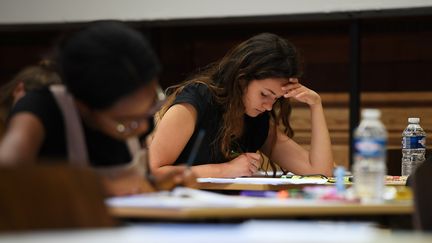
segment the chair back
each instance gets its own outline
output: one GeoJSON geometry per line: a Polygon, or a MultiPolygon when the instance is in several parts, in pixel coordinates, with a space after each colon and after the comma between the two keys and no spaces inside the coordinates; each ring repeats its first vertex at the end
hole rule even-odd
{"type": "Polygon", "coordinates": [[[110,216],[107,208],[104,202],[104,190],[101,184],[99,177],[89,170],[73,168],[66,166],[28,166],[30,167],[0,168],[0,231],[34,230],[45,229],[60,229],[83,228],[108,227],[115,225],[115,221],[110,216]]]}
{"type": "Polygon", "coordinates": [[[415,207],[414,220],[414,224],[416,228],[421,230],[428,231],[432,231],[432,155],[424,162],[418,167],[413,175],[412,185],[414,192],[414,203],[415,207]]]}

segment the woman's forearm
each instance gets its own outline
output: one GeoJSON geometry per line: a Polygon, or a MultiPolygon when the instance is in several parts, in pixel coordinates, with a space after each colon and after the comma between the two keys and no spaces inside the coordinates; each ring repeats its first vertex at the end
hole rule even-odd
{"type": "Polygon", "coordinates": [[[327,175],[331,175],[333,168],[333,156],[330,137],[324,114],[323,108],[321,102],[310,106],[311,112],[311,125],[312,123],[311,132],[311,140],[310,157],[311,165],[315,168],[321,171],[325,171],[327,175]]]}

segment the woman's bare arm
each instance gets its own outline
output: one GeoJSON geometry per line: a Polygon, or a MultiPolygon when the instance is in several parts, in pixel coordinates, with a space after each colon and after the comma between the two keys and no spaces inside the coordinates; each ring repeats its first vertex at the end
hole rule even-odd
{"type": "Polygon", "coordinates": [[[8,127],[4,136],[0,143],[0,165],[19,165],[35,163],[37,159],[39,151],[44,139],[45,133],[43,125],[37,117],[29,113],[23,112],[15,115],[11,118],[8,124],[8,127]]]}

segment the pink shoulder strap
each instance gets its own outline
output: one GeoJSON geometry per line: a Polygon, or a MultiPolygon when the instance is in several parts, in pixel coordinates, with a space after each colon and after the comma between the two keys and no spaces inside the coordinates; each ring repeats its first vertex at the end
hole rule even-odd
{"type": "Polygon", "coordinates": [[[68,157],[68,161],[74,166],[81,167],[85,167],[89,165],[88,153],[86,143],[84,137],[84,133],[82,125],[79,114],[72,96],[68,93],[64,85],[51,85],[50,90],[53,94],[56,101],[63,115],[66,132],[66,140],[68,157]]]}

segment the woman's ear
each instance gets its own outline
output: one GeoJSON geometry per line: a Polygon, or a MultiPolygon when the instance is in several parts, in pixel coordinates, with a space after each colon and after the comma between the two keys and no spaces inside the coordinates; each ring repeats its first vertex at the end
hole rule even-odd
{"type": "Polygon", "coordinates": [[[19,99],[23,97],[26,93],[24,82],[20,81],[17,85],[13,90],[12,94],[13,100],[13,104],[15,104],[19,99]]]}
{"type": "Polygon", "coordinates": [[[245,79],[241,78],[238,82],[240,87],[241,87],[243,92],[246,93],[246,92],[248,88],[249,84],[245,79]]]}
{"type": "Polygon", "coordinates": [[[75,99],[75,103],[80,114],[84,117],[88,117],[92,112],[92,110],[84,103],[80,101],[75,99]]]}

